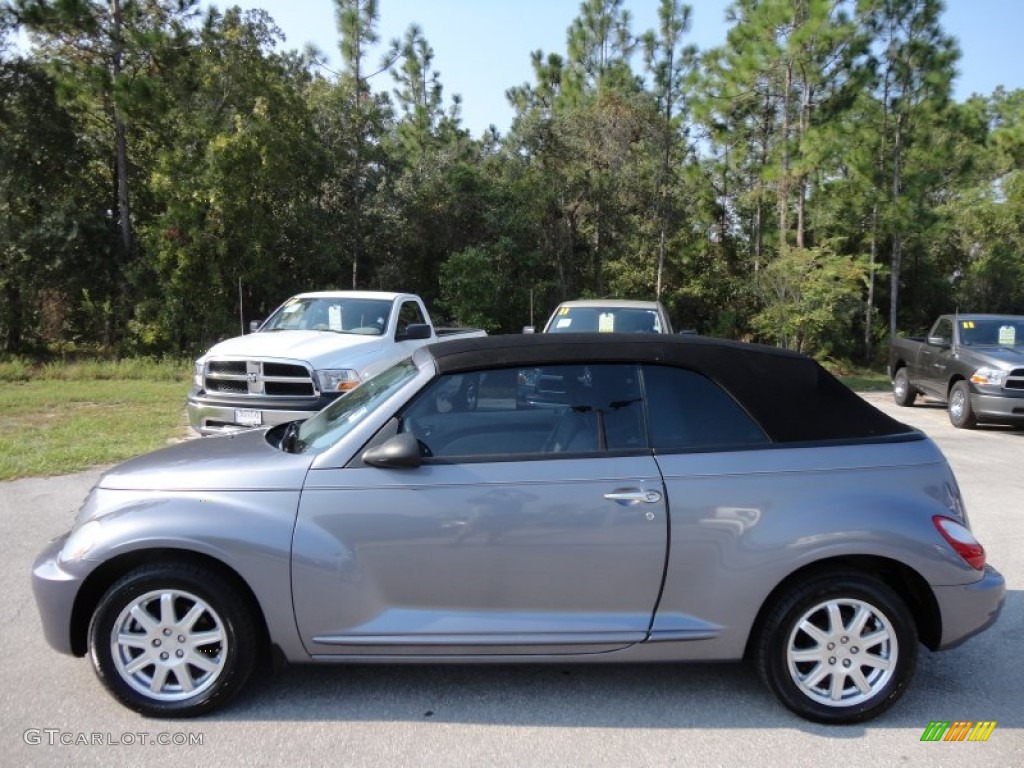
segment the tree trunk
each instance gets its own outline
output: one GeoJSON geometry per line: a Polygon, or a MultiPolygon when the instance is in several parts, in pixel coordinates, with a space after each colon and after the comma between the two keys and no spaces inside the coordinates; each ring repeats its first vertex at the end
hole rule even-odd
{"type": "Polygon", "coordinates": [[[872,339],[873,307],[875,287],[875,269],[877,261],[878,235],[878,206],[876,202],[872,208],[872,216],[870,242],[870,260],[868,276],[868,285],[865,312],[864,348],[865,354],[865,362],[870,363],[872,352],[872,339]]]}
{"type": "Polygon", "coordinates": [[[790,166],[789,143],[791,99],[791,94],[793,75],[792,61],[787,61],[783,86],[782,123],[780,128],[782,151],[782,168],[778,191],[779,241],[779,250],[780,254],[785,250],[788,240],[788,204],[790,180],[790,166]]]}
{"type": "Polygon", "coordinates": [[[20,351],[22,338],[22,307],[19,287],[13,281],[9,281],[4,287],[4,297],[6,308],[3,318],[6,322],[5,345],[5,352],[14,353],[20,351]]]}
{"type": "MultiPolygon", "coordinates": [[[[891,286],[889,331],[890,339],[894,339],[896,335],[897,318],[903,237],[903,233],[898,229],[893,234],[893,241],[891,271],[891,286]]],[[[902,184],[901,170],[902,166],[902,136],[903,114],[896,116],[895,124],[893,156],[892,187],[892,204],[898,207],[901,196],[902,184]]]]}
{"type": "MultiPolygon", "coordinates": [[[[111,100],[115,130],[115,167],[117,183],[117,220],[120,238],[120,245],[125,262],[129,259],[134,250],[132,233],[128,169],[127,132],[126,125],[115,99],[111,100]]],[[[123,50],[121,0],[110,0],[110,7],[113,21],[111,71],[114,94],[122,72],[123,50]]]]}

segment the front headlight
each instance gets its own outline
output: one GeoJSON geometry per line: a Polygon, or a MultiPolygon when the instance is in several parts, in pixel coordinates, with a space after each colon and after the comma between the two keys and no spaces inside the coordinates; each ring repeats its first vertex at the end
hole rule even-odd
{"type": "Polygon", "coordinates": [[[87,522],[73,531],[62,547],[59,557],[60,562],[67,562],[85,557],[92,548],[99,542],[102,528],[100,521],[95,519],[87,522]]]}
{"type": "Polygon", "coordinates": [[[204,383],[205,363],[204,359],[199,359],[194,362],[193,382],[196,387],[201,389],[204,383]]]}
{"type": "Polygon", "coordinates": [[[983,367],[976,370],[970,377],[971,382],[977,384],[1001,387],[1005,384],[1009,371],[987,367],[983,367]]]}
{"type": "Polygon", "coordinates": [[[359,375],[357,371],[350,369],[329,369],[325,370],[316,370],[317,381],[321,392],[347,392],[357,387],[360,383],[359,375]]]}

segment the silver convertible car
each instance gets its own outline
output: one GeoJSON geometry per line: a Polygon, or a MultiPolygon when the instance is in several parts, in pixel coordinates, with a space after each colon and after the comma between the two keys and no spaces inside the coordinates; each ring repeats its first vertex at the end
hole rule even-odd
{"type": "Polygon", "coordinates": [[[780,350],[690,336],[558,334],[464,339],[425,347],[305,421],[180,444],[129,461],[107,472],[87,498],[71,531],[50,544],[34,564],[33,583],[47,641],[60,652],[89,656],[101,681],[126,706],[150,716],[192,716],[222,705],[275,656],[291,662],[703,662],[751,659],[781,703],[806,719],[829,723],[860,722],[881,713],[903,693],[913,674],[920,643],[932,651],[955,646],[996,621],[1006,587],[972,534],[956,480],[938,448],[927,436],[875,410],[808,358],[780,350]]]}

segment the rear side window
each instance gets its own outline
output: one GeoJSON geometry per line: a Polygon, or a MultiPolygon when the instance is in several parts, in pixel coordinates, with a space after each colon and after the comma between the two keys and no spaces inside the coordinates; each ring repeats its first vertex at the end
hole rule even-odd
{"type": "Polygon", "coordinates": [[[766,435],[729,394],[707,377],[689,370],[662,366],[643,366],[645,395],[648,402],[651,440],[655,451],[663,453],[710,450],[741,449],[765,445],[770,442],[766,435]]]}

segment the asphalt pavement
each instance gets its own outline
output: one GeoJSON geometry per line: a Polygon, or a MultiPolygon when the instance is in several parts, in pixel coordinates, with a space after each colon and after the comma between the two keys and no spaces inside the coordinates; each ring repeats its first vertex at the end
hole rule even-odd
{"type": "Polygon", "coordinates": [[[901,410],[882,393],[865,395],[872,403],[927,432],[939,443],[957,473],[975,532],[1009,584],[1004,613],[994,627],[953,651],[921,655],[916,678],[901,702],[880,718],[859,726],[825,727],[799,720],[778,704],[749,667],[742,665],[337,666],[295,668],[258,680],[225,710],[200,720],[148,721],[117,704],[97,682],[87,661],[59,655],[44,642],[30,589],[29,572],[37,551],[68,527],[100,469],[62,477],[21,480],[0,484],[0,521],[4,554],[0,559],[0,691],[0,765],[127,765],[536,766],[780,766],[803,765],[1024,766],[1024,523],[1024,430],[991,427],[966,432],[952,429],[942,407],[925,405],[901,410]],[[934,720],[998,721],[987,742],[920,742],[925,728],[934,720]]]}

